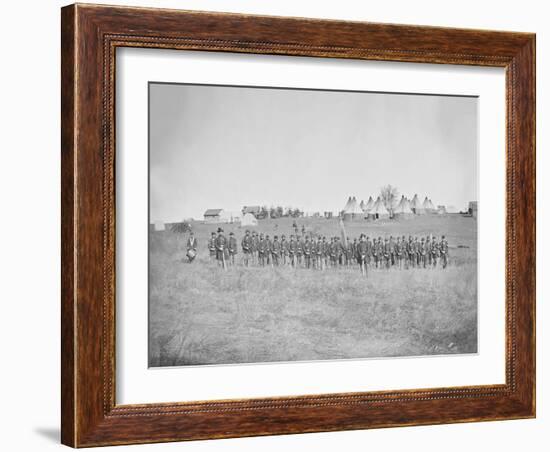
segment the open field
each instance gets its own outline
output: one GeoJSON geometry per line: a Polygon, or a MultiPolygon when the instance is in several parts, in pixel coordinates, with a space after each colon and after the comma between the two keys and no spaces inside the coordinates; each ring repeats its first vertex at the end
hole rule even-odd
{"type": "MultiPolygon", "coordinates": [[[[450,242],[450,264],[447,269],[373,270],[366,279],[362,278],[357,267],[317,271],[284,267],[243,267],[237,254],[237,265],[225,272],[210,260],[206,246],[209,234],[219,226],[195,221],[192,226],[199,243],[199,253],[194,263],[188,264],[185,258],[187,234],[175,234],[168,231],[150,233],[149,317],[150,323],[149,365],[160,366],[238,363],[469,353],[477,352],[477,261],[476,220],[455,215],[418,217],[412,220],[375,222],[360,221],[345,224],[349,238],[358,237],[361,232],[371,236],[445,234],[450,242]]],[[[297,220],[299,228],[303,223],[308,231],[329,236],[339,235],[338,220],[305,218],[297,220]]],[[[262,220],[258,226],[249,229],[274,235],[291,234],[292,219],[262,220]]],[[[222,226],[226,235],[233,230],[239,241],[247,228],[227,224],[222,226]]]]}

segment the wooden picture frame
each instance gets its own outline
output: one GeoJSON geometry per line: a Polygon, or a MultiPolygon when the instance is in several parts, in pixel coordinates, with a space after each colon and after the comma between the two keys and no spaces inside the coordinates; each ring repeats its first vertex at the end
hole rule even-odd
{"type": "Polygon", "coordinates": [[[75,4],[62,8],[62,338],[62,443],[75,447],[252,436],[477,421],[530,418],[535,416],[535,34],[367,23],[75,4]],[[182,402],[141,405],[116,405],[115,400],[115,153],[114,114],[115,50],[120,46],[338,58],[503,67],[506,71],[506,383],[501,385],[335,394],[190,403],[182,402]]]}

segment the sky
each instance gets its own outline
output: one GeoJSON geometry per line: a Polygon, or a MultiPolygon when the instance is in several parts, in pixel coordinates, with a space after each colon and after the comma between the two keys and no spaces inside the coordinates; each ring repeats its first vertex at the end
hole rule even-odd
{"type": "Polygon", "coordinates": [[[451,205],[466,210],[469,201],[477,200],[478,130],[477,98],[473,97],[239,87],[150,83],[149,103],[150,221],[174,222],[189,218],[202,219],[205,210],[211,208],[239,211],[244,205],[291,206],[308,212],[341,211],[350,196],[355,196],[358,202],[371,196],[376,199],[383,185],[395,185],[400,193],[410,198],[416,193],[422,201],[427,195],[435,205],[451,205]]]}

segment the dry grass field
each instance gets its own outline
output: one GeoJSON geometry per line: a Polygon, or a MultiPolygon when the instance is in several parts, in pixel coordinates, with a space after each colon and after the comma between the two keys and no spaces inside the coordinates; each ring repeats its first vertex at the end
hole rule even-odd
{"type": "MultiPolygon", "coordinates": [[[[195,221],[192,226],[199,243],[199,255],[190,265],[185,258],[187,234],[176,234],[168,231],[150,232],[149,276],[149,366],[165,366],[339,359],[473,353],[477,352],[477,261],[476,220],[458,215],[416,217],[410,220],[373,222],[359,221],[346,224],[348,236],[354,238],[363,232],[371,236],[446,234],[450,249],[450,266],[446,269],[373,270],[363,279],[357,267],[319,271],[281,267],[242,267],[240,260],[243,254],[237,255],[237,265],[225,271],[210,260],[206,247],[209,234],[219,226],[195,221]]],[[[339,235],[338,220],[305,218],[297,220],[299,227],[304,224],[307,230],[329,236],[339,235]]],[[[273,235],[291,234],[292,219],[262,220],[257,227],[248,228],[273,235]]],[[[234,230],[239,242],[246,228],[228,224],[223,226],[226,235],[234,230]]]]}

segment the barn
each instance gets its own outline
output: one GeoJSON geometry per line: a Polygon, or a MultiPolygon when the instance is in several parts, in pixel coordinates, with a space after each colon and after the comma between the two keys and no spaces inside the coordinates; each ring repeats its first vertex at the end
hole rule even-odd
{"type": "Polygon", "coordinates": [[[204,214],[204,218],[205,222],[214,223],[222,222],[221,221],[221,217],[223,210],[224,209],[207,209],[204,214]]]}

